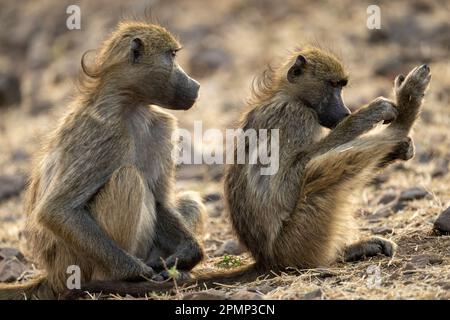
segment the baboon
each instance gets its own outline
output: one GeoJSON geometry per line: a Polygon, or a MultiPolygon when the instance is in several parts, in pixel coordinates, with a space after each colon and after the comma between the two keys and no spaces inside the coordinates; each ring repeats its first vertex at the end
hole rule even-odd
{"type": "Polygon", "coordinates": [[[425,65],[414,69],[407,77],[399,76],[395,82],[396,103],[380,97],[354,113],[350,113],[341,96],[343,87],[347,84],[348,76],[340,61],[331,53],[311,46],[295,53],[286,64],[270,72],[260,81],[249,111],[244,116],[240,125],[243,130],[276,128],[280,130],[279,155],[279,171],[271,176],[260,176],[258,165],[233,165],[228,168],[225,178],[225,194],[233,227],[239,239],[250,251],[260,269],[269,270],[289,267],[308,268],[327,265],[341,257],[346,261],[353,261],[379,254],[392,256],[396,246],[392,241],[378,237],[373,237],[351,244],[354,225],[350,200],[352,195],[360,190],[378,169],[397,159],[406,160],[412,158],[414,151],[413,142],[408,135],[421,106],[423,95],[430,79],[429,67],[425,65]],[[380,122],[391,123],[379,134],[365,135],[380,122]],[[328,135],[323,136],[323,126],[331,129],[328,135]]]}
{"type": "Polygon", "coordinates": [[[165,278],[164,270],[175,265],[178,270],[191,270],[204,256],[199,234],[205,209],[198,195],[191,192],[175,194],[174,189],[175,164],[172,158],[172,134],[177,125],[175,117],[161,109],[187,110],[192,107],[198,96],[199,84],[185,73],[175,60],[177,51],[181,49],[179,42],[162,26],[130,21],[120,23],[117,28],[102,45],[91,69],[82,61],[83,71],[79,92],[68,113],[45,143],[31,176],[26,205],[27,218],[26,234],[34,257],[45,270],[45,274],[34,281],[19,285],[1,285],[0,298],[41,297],[51,298],[66,290],[67,268],[73,264],[81,269],[81,282],[86,283],[92,280],[141,280],[155,276],[165,278]]]}
{"type": "MultiPolygon", "coordinates": [[[[279,170],[275,175],[260,176],[261,165],[243,164],[229,165],[226,171],[224,183],[226,201],[234,231],[256,260],[254,264],[229,273],[217,272],[202,274],[183,283],[213,286],[215,282],[226,283],[249,280],[268,270],[282,270],[288,267],[309,268],[327,265],[341,258],[346,261],[352,261],[379,254],[393,256],[396,245],[389,240],[377,237],[352,242],[352,228],[354,224],[349,200],[351,195],[357,193],[378,170],[397,159],[408,160],[414,156],[414,146],[409,134],[422,104],[422,99],[431,77],[429,67],[425,65],[415,68],[405,77],[401,75],[396,78],[394,85],[396,103],[383,98],[378,98],[351,114],[341,97],[343,87],[347,84],[348,76],[340,61],[331,53],[315,47],[308,47],[297,51],[278,67],[266,71],[255,87],[249,110],[242,118],[240,126],[243,130],[252,129],[279,129],[279,170]],[[379,123],[389,124],[381,133],[366,135],[379,123]],[[331,128],[330,132],[324,136],[324,127],[331,128]]],[[[141,295],[153,290],[170,290],[172,283],[158,284],[147,282],[132,284],[121,282],[93,282],[82,289],[91,292],[97,292],[141,295]]],[[[77,292],[68,293],[68,297],[76,297],[83,293],[77,292]]],[[[246,155],[252,153],[246,140],[246,155]]]]}

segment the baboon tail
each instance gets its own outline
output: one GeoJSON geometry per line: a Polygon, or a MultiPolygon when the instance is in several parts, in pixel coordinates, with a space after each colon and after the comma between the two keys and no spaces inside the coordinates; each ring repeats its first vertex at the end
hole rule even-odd
{"type": "MultiPolygon", "coordinates": [[[[175,289],[174,282],[170,280],[163,282],[151,281],[139,282],[113,281],[93,281],[84,285],[81,289],[69,290],[61,297],[64,299],[76,299],[84,296],[88,293],[116,294],[120,295],[143,296],[149,293],[154,292],[162,293],[167,292],[171,292],[175,289]]],[[[254,264],[239,269],[227,272],[196,273],[194,278],[176,283],[179,288],[186,286],[196,285],[201,288],[211,288],[219,286],[222,284],[230,284],[245,281],[250,281],[256,279],[260,274],[254,264]]]]}
{"type": "Polygon", "coordinates": [[[36,298],[42,298],[46,299],[53,298],[52,295],[47,295],[51,291],[48,283],[46,275],[39,275],[34,278],[27,281],[23,283],[12,284],[0,283],[0,300],[24,300],[36,298]],[[46,294],[44,295],[44,291],[46,294]]]}

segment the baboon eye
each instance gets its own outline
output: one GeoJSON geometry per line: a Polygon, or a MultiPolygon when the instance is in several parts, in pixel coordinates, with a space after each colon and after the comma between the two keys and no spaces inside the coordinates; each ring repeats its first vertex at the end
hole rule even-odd
{"type": "Polygon", "coordinates": [[[329,84],[334,88],[338,87],[339,83],[338,82],[333,80],[329,80],[329,84]]]}
{"type": "Polygon", "coordinates": [[[173,49],[169,51],[170,56],[174,59],[176,57],[178,50],[179,52],[182,48],[181,47],[179,48],[173,49]]]}

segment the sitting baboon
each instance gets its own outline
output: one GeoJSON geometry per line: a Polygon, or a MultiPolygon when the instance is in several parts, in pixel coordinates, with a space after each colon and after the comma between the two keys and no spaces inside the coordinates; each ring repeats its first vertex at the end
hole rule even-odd
{"type": "MultiPolygon", "coordinates": [[[[308,268],[327,265],[341,257],[348,262],[378,254],[393,255],[396,244],[382,238],[374,237],[351,243],[353,232],[353,212],[349,200],[352,194],[357,194],[378,169],[397,159],[408,160],[415,154],[413,144],[408,134],[420,110],[424,93],[430,81],[430,69],[425,65],[413,69],[407,77],[399,76],[395,81],[396,103],[380,97],[351,115],[341,97],[342,88],[347,84],[348,77],[342,65],[334,55],[315,47],[307,47],[291,56],[286,63],[275,69],[269,69],[260,80],[250,104],[250,110],[244,115],[240,126],[243,130],[252,129],[279,129],[279,171],[272,175],[262,176],[259,164],[236,164],[228,166],[225,178],[225,195],[234,230],[242,243],[248,248],[255,260],[255,264],[234,272],[226,273],[221,272],[204,274],[183,283],[190,284],[194,283],[211,286],[216,282],[225,283],[248,280],[268,270],[281,270],[287,267],[308,268]],[[391,123],[380,134],[365,135],[380,122],[391,123]],[[323,137],[323,127],[332,128],[329,133],[323,137]]],[[[95,282],[83,287],[85,291],[141,295],[153,290],[171,290],[172,283],[159,284],[148,282],[132,284],[121,282],[95,282]]],[[[253,153],[246,140],[246,156],[253,153]]],[[[67,297],[76,297],[82,292],[71,292],[67,297]]]]}
{"type": "Polygon", "coordinates": [[[414,69],[406,79],[400,75],[395,82],[396,103],[380,97],[351,115],[341,97],[341,93],[349,78],[339,60],[332,54],[313,47],[308,47],[295,53],[286,64],[270,72],[263,78],[251,104],[251,109],[245,114],[241,123],[241,129],[279,129],[279,171],[271,176],[261,176],[258,165],[236,164],[229,167],[225,179],[225,194],[233,227],[238,237],[255,258],[257,267],[266,270],[289,267],[306,268],[328,265],[341,256],[348,262],[381,253],[390,256],[394,253],[395,243],[379,237],[373,237],[351,244],[353,233],[353,211],[349,202],[352,194],[357,194],[378,169],[397,159],[408,160],[414,155],[413,143],[408,135],[422,103],[422,98],[430,80],[429,68],[425,65],[414,69]],[[380,122],[393,122],[379,134],[365,135],[380,122]],[[332,129],[327,136],[322,137],[322,126],[332,129]]]}
{"type": "Polygon", "coordinates": [[[35,259],[45,270],[45,274],[37,280],[18,285],[1,285],[0,299],[27,297],[54,297],[67,289],[68,267],[74,265],[80,267],[82,284],[94,280],[142,280],[175,265],[178,270],[191,270],[204,256],[198,233],[201,229],[202,219],[205,209],[198,196],[193,193],[174,194],[174,166],[172,133],[177,126],[175,117],[156,106],[177,110],[186,110],[192,107],[198,95],[199,84],[185,73],[174,59],[181,45],[167,30],[160,26],[137,22],[122,22],[101,47],[92,68],[88,68],[82,59],[83,73],[79,92],[68,113],[47,140],[35,165],[30,182],[26,207],[28,218],[26,230],[28,241],[35,259]]]}

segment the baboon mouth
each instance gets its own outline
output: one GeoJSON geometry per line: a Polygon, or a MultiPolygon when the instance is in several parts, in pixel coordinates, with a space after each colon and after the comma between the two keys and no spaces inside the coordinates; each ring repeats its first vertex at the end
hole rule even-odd
{"type": "Polygon", "coordinates": [[[193,100],[186,104],[186,106],[182,109],[187,110],[188,110],[193,107],[196,101],[196,99],[193,100]]]}

